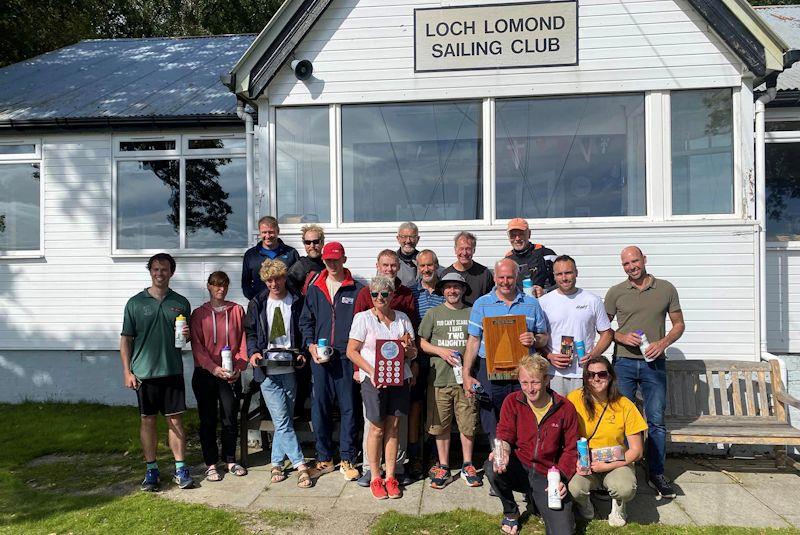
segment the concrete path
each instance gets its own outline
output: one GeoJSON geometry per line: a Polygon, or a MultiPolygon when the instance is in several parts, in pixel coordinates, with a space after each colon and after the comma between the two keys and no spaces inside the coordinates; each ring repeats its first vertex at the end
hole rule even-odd
{"type": "MultiPolygon", "coordinates": [[[[251,458],[250,474],[242,479],[227,475],[222,482],[202,482],[202,466],[194,471],[199,487],[190,491],[171,490],[163,493],[175,500],[254,511],[265,509],[284,509],[309,512],[317,519],[324,519],[326,535],[365,533],[375,517],[389,510],[415,515],[444,511],[459,508],[471,508],[500,515],[499,500],[488,495],[488,485],[474,489],[468,488],[459,478],[442,490],[433,490],[423,481],[407,487],[403,499],[378,501],[373,499],[368,490],[357,486],[354,482],[345,482],[338,472],[322,476],[312,489],[299,489],[296,485],[296,474],[292,473],[286,481],[276,484],[269,483],[269,468],[262,454],[256,453],[251,458]]],[[[629,522],[642,524],[687,525],[721,525],[728,526],[800,528],[800,474],[793,471],[777,471],[770,460],[734,460],[685,457],[671,458],[667,461],[667,476],[674,481],[678,494],[677,499],[657,501],[653,492],[646,484],[639,468],[639,494],[628,507],[629,522]]],[[[606,518],[610,508],[610,502],[594,499],[598,518],[606,518]]]]}

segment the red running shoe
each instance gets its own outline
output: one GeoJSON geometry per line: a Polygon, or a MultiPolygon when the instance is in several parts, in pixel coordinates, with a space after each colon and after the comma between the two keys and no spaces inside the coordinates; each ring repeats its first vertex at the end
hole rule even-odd
{"type": "Polygon", "coordinates": [[[370,485],[370,489],[374,498],[382,500],[387,498],[387,489],[384,482],[380,477],[371,481],[370,485]]]}
{"type": "Polygon", "coordinates": [[[398,499],[402,497],[402,491],[400,488],[399,482],[395,477],[385,479],[385,491],[388,495],[388,497],[394,499],[398,499]]]}

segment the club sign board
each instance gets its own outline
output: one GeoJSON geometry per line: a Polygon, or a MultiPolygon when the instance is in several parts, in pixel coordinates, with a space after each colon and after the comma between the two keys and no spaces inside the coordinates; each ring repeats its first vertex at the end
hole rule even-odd
{"type": "Polygon", "coordinates": [[[414,10],[415,32],[415,72],[561,66],[578,64],[578,0],[557,0],[549,2],[534,2],[439,8],[422,8],[414,10]]]}

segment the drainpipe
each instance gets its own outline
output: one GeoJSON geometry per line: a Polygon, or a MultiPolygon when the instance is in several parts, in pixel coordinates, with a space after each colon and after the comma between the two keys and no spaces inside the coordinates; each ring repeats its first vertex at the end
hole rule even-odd
{"type": "MultiPolygon", "coordinates": [[[[248,205],[252,206],[254,198],[254,125],[252,113],[252,109],[245,109],[245,104],[240,100],[237,102],[236,115],[245,122],[246,144],[246,181],[248,205]]],[[[248,221],[248,236],[255,237],[255,230],[253,218],[248,215],[247,219],[248,221]]]]}

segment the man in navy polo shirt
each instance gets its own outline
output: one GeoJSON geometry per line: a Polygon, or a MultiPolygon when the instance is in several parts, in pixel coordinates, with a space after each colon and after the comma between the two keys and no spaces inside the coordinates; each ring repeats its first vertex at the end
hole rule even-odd
{"type": "Polygon", "coordinates": [[[288,270],[300,258],[298,252],[292,247],[285,244],[279,237],[280,229],[277,219],[271,216],[264,216],[258,222],[258,228],[261,241],[253,247],[247,250],[244,256],[242,274],[242,290],[245,297],[250,300],[266,288],[265,283],[260,279],[259,271],[265,259],[279,260],[285,264],[288,270]]]}
{"type": "Polygon", "coordinates": [[[500,380],[490,381],[487,374],[485,345],[483,339],[483,317],[494,317],[512,315],[525,315],[527,331],[519,335],[520,342],[532,352],[534,348],[544,347],[548,341],[547,326],[544,314],[537,300],[518,290],[517,283],[519,268],[515,261],[507,258],[496,262],[494,272],[495,287],[487,294],[476,299],[471,312],[468,330],[469,336],[464,356],[463,375],[463,386],[467,396],[471,397],[475,394],[472,388],[475,383],[482,385],[486,395],[480,401],[482,427],[491,440],[495,438],[495,431],[501,407],[506,395],[521,389],[517,380],[500,380]],[[478,360],[477,375],[475,368],[476,355],[478,360]]]}

